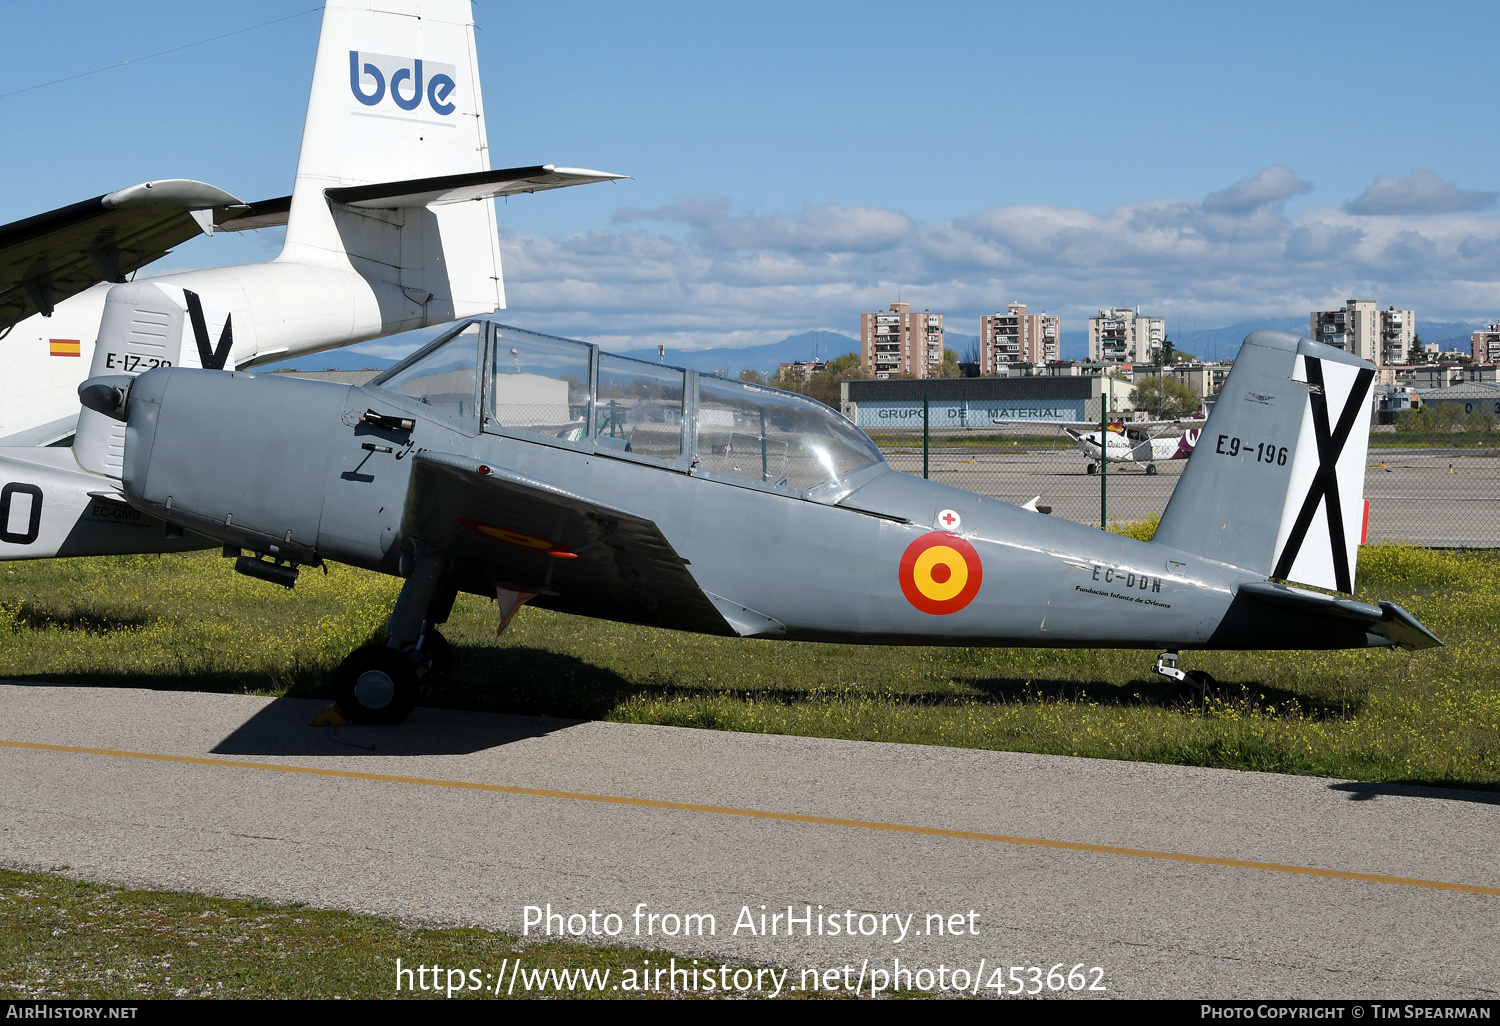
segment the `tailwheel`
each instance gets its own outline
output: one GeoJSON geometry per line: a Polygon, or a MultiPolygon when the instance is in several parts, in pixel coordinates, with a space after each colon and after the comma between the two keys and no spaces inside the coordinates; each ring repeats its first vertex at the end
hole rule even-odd
{"type": "Polygon", "coordinates": [[[1203,704],[1218,682],[1210,674],[1201,670],[1186,671],[1185,677],[1177,685],[1177,696],[1180,701],[1193,704],[1203,704]]]}
{"type": "Polygon", "coordinates": [[[334,673],[335,700],[341,714],[352,722],[362,724],[399,724],[410,714],[416,703],[418,680],[416,669],[408,658],[396,649],[383,645],[369,645],[356,650],[341,663],[334,673]]]}

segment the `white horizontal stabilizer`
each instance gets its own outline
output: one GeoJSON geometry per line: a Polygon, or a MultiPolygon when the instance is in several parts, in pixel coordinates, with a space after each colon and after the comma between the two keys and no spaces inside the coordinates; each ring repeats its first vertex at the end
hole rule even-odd
{"type": "Polygon", "coordinates": [[[585,169],[557,168],[550,164],[403,181],[326,189],[329,198],[350,207],[379,209],[437,206],[627,178],[628,176],[585,169]]]}

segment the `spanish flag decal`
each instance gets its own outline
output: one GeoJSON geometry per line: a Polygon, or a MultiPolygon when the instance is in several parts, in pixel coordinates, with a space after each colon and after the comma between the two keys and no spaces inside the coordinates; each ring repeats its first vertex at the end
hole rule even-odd
{"type": "Polygon", "coordinates": [[[947,615],[963,609],[977,596],[982,582],[983,570],[979,555],[971,544],[959,536],[944,532],[930,532],[913,542],[906,550],[900,563],[898,575],[901,588],[908,601],[919,610],[934,615],[947,615]]]}
{"type": "Polygon", "coordinates": [[[50,339],[50,355],[55,357],[59,356],[66,357],[81,357],[81,345],[79,340],[55,339],[50,339]]]}

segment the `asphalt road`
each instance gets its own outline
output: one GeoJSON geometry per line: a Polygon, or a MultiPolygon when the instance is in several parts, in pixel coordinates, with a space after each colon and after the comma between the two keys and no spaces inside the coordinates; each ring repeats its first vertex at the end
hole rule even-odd
{"type": "MultiPolygon", "coordinates": [[[[1011,970],[1079,966],[1111,996],[1495,999],[1500,992],[1500,795],[1106,761],[418,709],[403,727],[310,727],[322,702],[204,694],[3,685],[0,694],[0,862],[98,880],[308,903],[431,923],[476,924],[521,933],[529,905],[594,918],[602,931],[619,918],[620,940],[655,944],[682,955],[791,967],[790,986],[805,968],[850,970],[850,985],[896,967],[964,972],[1012,989],[1011,970]],[[825,935],[760,935],[760,905],[769,913],[810,906],[825,935]],[[676,921],[651,915],[713,914],[714,934],[661,936],[676,921]],[[831,917],[857,932],[829,935],[831,917]]],[[[411,964],[422,952],[389,952],[411,964]]]]}
{"type": "MultiPolygon", "coordinates": [[[[1365,497],[1371,501],[1370,542],[1405,541],[1428,547],[1500,547],[1500,457],[1455,451],[1371,449],[1367,462],[1365,497]]],[[[938,450],[929,457],[930,478],[972,492],[1022,504],[1036,496],[1058,516],[1098,526],[1100,511],[1100,478],[1086,473],[1086,461],[1078,449],[1030,450],[1018,446],[1016,453],[938,450]]],[[[1162,461],[1153,476],[1132,465],[1110,464],[1106,487],[1110,520],[1128,521],[1163,512],[1187,462],[1162,461]]],[[[888,461],[899,471],[922,475],[922,458],[919,451],[888,454],[888,461]]]]}

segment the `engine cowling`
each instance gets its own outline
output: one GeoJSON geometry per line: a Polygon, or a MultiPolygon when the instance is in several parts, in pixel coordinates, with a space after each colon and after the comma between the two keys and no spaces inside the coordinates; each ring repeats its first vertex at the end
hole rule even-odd
{"type": "Polygon", "coordinates": [[[317,562],[319,528],[336,436],[350,432],[341,422],[350,386],[288,377],[174,368],[153,369],[135,379],[129,390],[122,476],[124,493],[134,507],[233,546],[300,563],[317,562]]]}

